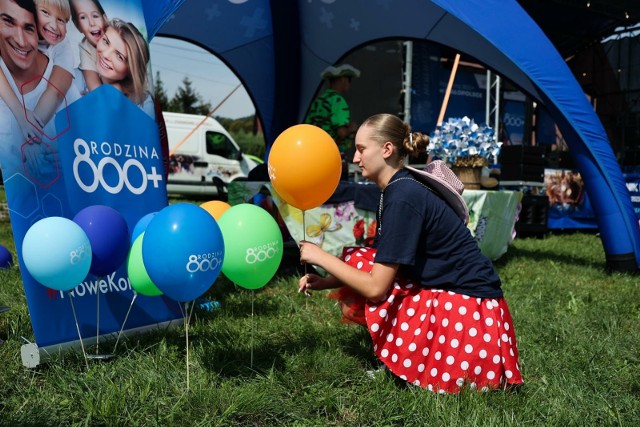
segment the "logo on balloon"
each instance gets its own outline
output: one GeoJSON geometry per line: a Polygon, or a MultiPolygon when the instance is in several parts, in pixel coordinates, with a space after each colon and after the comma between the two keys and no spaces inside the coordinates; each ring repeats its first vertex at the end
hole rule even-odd
{"type": "Polygon", "coordinates": [[[210,254],[194,255],[190,255],[189,260],[186,265],[186,268],[189,273],[204,272],[216,269],[222,265],[223,259],[220,253],[208,253],[210,254]]]}
{"type": "Polygon", "coordinates": [[[245,260],[247,264],[254,264],[257,262],[264,262],[268,260],[272,259],[278,255],[278,242],[273,242],[257,247],[251,248],[247,248],[246,253],[245,260]]]}
{"type": "Polygon", "coordinates": [[[77,265],[86,259],[87,256],[89,252],[87,247],[83,245],[81,245],[74,250],[70,251],[70,264],[73,265],[77,265]]]}

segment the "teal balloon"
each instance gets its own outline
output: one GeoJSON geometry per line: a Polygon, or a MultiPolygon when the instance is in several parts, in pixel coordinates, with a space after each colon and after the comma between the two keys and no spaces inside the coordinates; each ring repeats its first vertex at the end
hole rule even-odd
{"type": "Polygon", "coordinates": [[[72,220],[62,217],[47,217],[36,222],[28,229],[22,243],[22,256],[26,269],[33,278],[43,285],[49,288],[62,291],[69,291],[81,283],[88,275],[92,260],[92,251],[89,239],[84,230],[72,220]]]}
{"type": "Polygon", "coordinates": [[[218,223],[222,232],[225,249],[225,255],[222,267],[222,273],[233,282],[246,289],[258,289],[266,285],[276,273],[280,265],[283,255],[283,238],[279,227],[275,219],[265,210],[258,206],[250,204],[240,204],[231,207],[221,215],[218,223]]]}
{"type": "Polygon", "coordinates": [[[139,294],[147,296],[159,296],[163,294],[157,287],[150,278],[144,265],[142,253],[142,244],[144,235],[143,231],[135,240],[129,252],[127,260],[127,273],[132,288],[139,294]]]}

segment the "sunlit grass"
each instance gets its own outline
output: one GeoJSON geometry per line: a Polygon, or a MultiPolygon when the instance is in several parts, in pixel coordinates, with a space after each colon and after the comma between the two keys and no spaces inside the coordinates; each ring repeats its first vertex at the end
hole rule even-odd
{"type": "MultiPolygon", "coordinates": [[[[334,302],[317,294],[308,299],[296,292],[295,255],[269,285],[258,291],[243,290],[220,277],[207,296],[220,300],[222,308],[212,312],[197,312],[192,320],[189,353],[189,390],[186,385],[186,353],[184,331],[178,328],[123,340],[111,362],[91,361],[88,370],[80,353],[59,355],[34,369],[23,368],[20,358],[21,337],[32,338],[31,328],[18,268],[0,271],[0,305],[11,305],[13,310],[0,316],[0,338],[7,340],[0,348],[0,425],[117,425],[130,426],[167,425],[204,426],[226,425],[357,426],[420,425],[541,425],[640,425],[640,293],[635,276],[605,273],[603,247],[597,235],[580,233],[550,236],[545,239],[518,239],[496,265],[504,283],[504,290],[514,318],[525,385],[518,393],[490,393],[464,392],[459,395],[441,396],[404,384],[385,374],[369,380],[364,371],[377,367],[365,329],[341,323],[334,302]]],[[[13,249],[8,225],[1,224],[0,243],[13,249]]]]}

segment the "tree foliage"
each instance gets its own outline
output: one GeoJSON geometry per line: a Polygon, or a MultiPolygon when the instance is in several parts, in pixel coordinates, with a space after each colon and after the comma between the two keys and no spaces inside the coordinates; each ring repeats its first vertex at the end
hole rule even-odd
{"type": "Polygon", "coordinates": [[[178,88],[174,96],[169,103],[167,111],[191,114],[207,115],[211,110],[211,105],[203,101],[201,96],[192,86],[191,80],[187,77],[185,77],[182,82],[182,86],[178,88]]]}
{"type": "MultiPolygon", "coordinates": [[[[187,76],[183,79],[182,84],[177,90],[174,96],[170,100],[159,72],[157,72],[154,84],[154,94],[163,111],[191,114],[204,115],[208,115],[212,111],[212,106],[208,103],[203,102],[203,98],[196,90],[193,86],[192,82],[187,76]]],[[[254,155],[262,158],[265,153],[265,145],[264,136],[256,121],[256,116],[253,115],[241,118],[234,119],[217,116],[215,118],[223,127],[229,131],[245,153],[254,155]]]]}
{"type": "Polygon", "coordinates": [[[162,111],[168,111],[170,101],[165,89],[164,84],[160,76],[160,72],[156,72],[156,76],[154,84],[154,96],[156,101],[160,106],[162,111]]]}

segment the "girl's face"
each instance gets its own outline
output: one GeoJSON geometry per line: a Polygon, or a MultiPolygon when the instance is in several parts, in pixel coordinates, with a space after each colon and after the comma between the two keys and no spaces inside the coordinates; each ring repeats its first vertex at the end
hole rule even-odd
{"type": "Polygon", "coordinates": [[[109,83],[118,82],[126,78],[129,74],[129,66],[128,62],[129,52],[124,41],[118,32],[111,27],[108,27],[96,47],[97,52],[96,63],[99,75],[105,83],[109,83]]]}
{"type": "Polygon", "coordinates": [[[354,155],[353,162],[359,166],[363,177],[373,182],[377,182],[377,178],[386,164],[383,152],[385,147],[371,138],[373,130],[370,126],[365,125],[360,127],[355,138],[356,151],[354,155]]]}
{"type": "Polygon", "coordinates": [[[104,30],[106,26],[106,17],[102,14],[100,12],[91,0],[74,0],[72,5],[76,11],[79,30],[93,46],[97,46],[98,42],[104,34],[104,30]]]}
{"type": "Polygon", "coordinates": [[[59,8],[51,6],[42,5],[37,8],[37,24],[40,37],[42,39],[49,45],[55,45],[61,42],[66,37],[67,29],[66,31],[67,20],[63,15],[59,8]]]}

